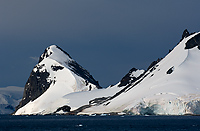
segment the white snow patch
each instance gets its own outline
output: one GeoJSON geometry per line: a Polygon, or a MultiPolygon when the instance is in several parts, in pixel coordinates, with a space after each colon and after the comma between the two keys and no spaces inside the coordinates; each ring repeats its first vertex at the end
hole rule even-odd
{"type": "Polygon", "coordinates": [[[135,70],[137,71],[133,71],[130,76],[132,77],[136,77],[137,78],[138,77],[146,71],[144,70],[135,70]]]}

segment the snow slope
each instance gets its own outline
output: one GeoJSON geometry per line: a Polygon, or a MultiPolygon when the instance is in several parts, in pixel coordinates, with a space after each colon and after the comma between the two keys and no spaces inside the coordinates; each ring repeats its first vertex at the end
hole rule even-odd
{"type": "Polygon", "coordinates": [[[22,101],[21,101],[15,114],[47,114],[56,111],[59,106],[59,102],[57,100],[67,94],[74,92],[84,91],[88,91],[100,88],[99,84],[94,79],[89,73],[89,72],[82,67],[75,61],[65,52],[59,47],[55,45],[51,45],[53,46],[48,47],[45,51],[41,56],[38,64],[34,68],[26,84],[22,101]],[[56,106],[52,105],[53,102],[57,102],[56,106]]]}
{"type": "Polygon", "coordinates": [[[147,71],[145,73],[140,79],[128,86],[124,87],[125,90],[121,89],[115,97],[106,101],[107,105],[103,104],[97,106],[93,106],[82,111],[80,114],[107,113],[112,112],[123,112],[131,114],[136,114],[143,115],[148,114],[171,115],[196,114],[200,114],[200,87],[199,83],[200,73],[200,57],[199,42],[200,38],[199,33],[195,33],[185,38],[162,60],[147,71]],[[195,36],[199,36],[194,39],[195,44],[191,49],[186,49],[186,44],[189,40],[192,41],[195,36]]]}
{"type": "Polygon", "coordinates": [[[19,87],[11,86],[7,86],[9,87],[0,88],[0,114],[12,114],[10,113],[14,112],[15,108],[21,99],[22,97],[23,92],[23,88],[19,87]]]}

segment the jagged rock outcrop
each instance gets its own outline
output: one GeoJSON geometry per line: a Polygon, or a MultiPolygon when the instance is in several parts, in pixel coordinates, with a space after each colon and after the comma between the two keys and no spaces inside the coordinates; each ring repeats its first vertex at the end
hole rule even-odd
{"type": "Polygon", "coordinates": [[[182,39],[183,39],[189,36],[190,34],[187,29],[185,29],[182,35],[182,39]]]}
{"type": "Polygon", "coordinates": [[[186,45],[185,48],[186,49],[190,49],[196,46],[198,46],[198,49],[200,49],[200,34],[199,34],[195,36],[194,37],[187,41],[185,45],[186,45]]]}
{"type": "Polygon", "coordinates": [[[120,82],[120,84],[118,86],[120,87],[125,86],[136,81],[137,80],[142,76],[145,71],[143,70],[139,70],[135,68],[132,68],[122,79],[120,82]]]}

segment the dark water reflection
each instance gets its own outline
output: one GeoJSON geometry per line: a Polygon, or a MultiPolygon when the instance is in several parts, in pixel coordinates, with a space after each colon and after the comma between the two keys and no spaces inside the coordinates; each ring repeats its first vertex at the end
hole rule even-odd
{"type": "Polygon", "coordinates": [[[18,116],[4,115],[0,115],[0,130],[38,130],[56,130],[79,131],[85,130],[98,131],[107,130],[112,131],[118,131],[141,130],[176,130],[200,130],[200,116],[145,116],[18,116]]]}

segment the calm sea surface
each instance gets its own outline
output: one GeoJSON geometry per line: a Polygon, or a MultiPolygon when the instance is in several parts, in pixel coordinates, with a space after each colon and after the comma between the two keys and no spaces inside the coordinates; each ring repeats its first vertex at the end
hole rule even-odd
{"type": "Polygon", "coordinates": [[[85,130],[90,131],[101,131],[105,130],[112,131],[122,131],[143,130],[152,130],[156,131],[157,130],[162,131],[167,130],[189,130],[193,131],[196,130],[200,130],[200,116],[54,116],[56,115],[50,116],[18,116],[4,115],[0,115],[0,130],[14,130],[12,131],[19,130],[36,130],[34,131],[43,130],[58,130],[77,131],[81,131],[85,130]]]}

